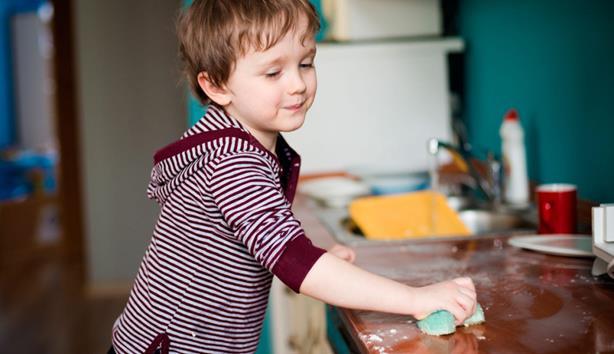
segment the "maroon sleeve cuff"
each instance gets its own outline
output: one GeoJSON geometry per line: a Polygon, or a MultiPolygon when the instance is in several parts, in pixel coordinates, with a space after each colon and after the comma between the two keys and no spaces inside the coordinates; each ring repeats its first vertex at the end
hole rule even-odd
{"type": "Polygon", "coordinates": [[[307,274],[315,263],[326,251],[313,245],[309,239],[304,234],[287,243],[284,251],[273,268],[272,271],[279,279],[296,293],[300,293],[300,287],[307,274]]]}

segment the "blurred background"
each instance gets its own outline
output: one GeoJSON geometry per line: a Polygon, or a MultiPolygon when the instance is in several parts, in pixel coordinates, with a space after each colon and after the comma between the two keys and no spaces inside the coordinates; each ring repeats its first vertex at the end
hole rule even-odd
{"type": "MultiPolygon", "coordinates": [[[[0,351],[8,353],[103,353],[109,348],[111,325],[121,311],[150,235],[158,209],[145,195],[154,151],[175,139],[205,111],[190,96],[180,77],[175,30],[176,13],[190,1],[0,0],[0,351]]],[[[596,202],[614,201],[614,150],[610,142],[614,129],[614,21],[614,2],[606,0],[575,1],[399,0],[315,1],[324,22],[317,62],[321,89],[305,127],[288,138],[304,156],[304,173],[336,172],[360,168],[391,170],[423,170],[427,166],[426,139],[431,136],[470,142],[474,146],[500,154],[499,126],[507,109],[517,108],[525,131],[529,177],[534,183],[563,182],[577,184],[580,198],[596,202]]],[[[268,320],[261,346],[261,353],[272,352],[277,330],[285,325],[268,320]]]]}

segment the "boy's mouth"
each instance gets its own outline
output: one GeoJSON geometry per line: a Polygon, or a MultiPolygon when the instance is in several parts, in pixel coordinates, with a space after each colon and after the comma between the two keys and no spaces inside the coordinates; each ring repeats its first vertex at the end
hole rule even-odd
{"type": "Polygon", "coordinates": [[[297,110],[301,108],[305,102],[306,101],[300,101],[302,102],[289,106],[284,107],[289,110],[297,110]]]}

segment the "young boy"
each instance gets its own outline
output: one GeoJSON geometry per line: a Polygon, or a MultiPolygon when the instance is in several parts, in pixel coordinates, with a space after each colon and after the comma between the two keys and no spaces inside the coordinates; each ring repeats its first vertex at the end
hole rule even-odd
{"type": "Polygon", "coordinates": [[[301,160],[279,133],[293,131],[301,127],[316,94],[315,52],[314,36],[319,26],[316,13],[307,0],[196,0],[181,18],[179,25],[180,48],[187,78],[195,94],[209,106],[206,115],[179,140],[157,152],[147,195],[162,205],[152,238],[142,262],[126,307],[113,328],[113,353],[154,353],[160,346],[162,352],[183,353],[253,353],[257,346],[267,303],[272,276],[276,276],[293,290],[337,306],[410,315],[421,318],[438,309],[449,309],[459,323],[474,312],[476,304],[475,290],[471,279],[460,278],[424,287],[414,288],[364,271],[352,265],[354,253],[341,245],[328,252],[312,245],[291,210],[301,160]]]}

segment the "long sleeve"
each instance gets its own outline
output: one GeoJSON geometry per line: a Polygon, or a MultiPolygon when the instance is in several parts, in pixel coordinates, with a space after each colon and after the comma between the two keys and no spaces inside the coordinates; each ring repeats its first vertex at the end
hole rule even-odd
{"type": "Polygon", "coordinates": [[[215,203],[234,234],[247,248],[248,252],[261,264],[297,293],[304,278],[313,265],[325,251],[316,247],[307,239],[299,221],[294,217],[290,205],[276,181],[274,168],[260,155],[252,152],[239,152],[226,155],[211,163],[208,187],[215,203]]]}

